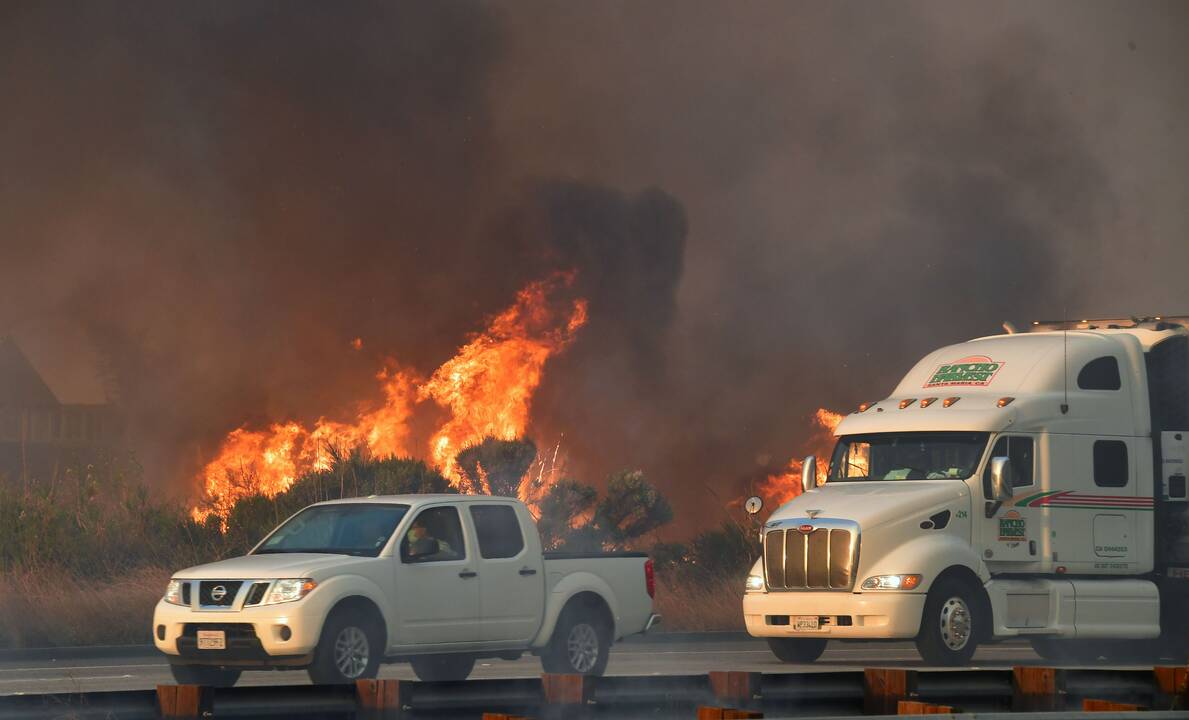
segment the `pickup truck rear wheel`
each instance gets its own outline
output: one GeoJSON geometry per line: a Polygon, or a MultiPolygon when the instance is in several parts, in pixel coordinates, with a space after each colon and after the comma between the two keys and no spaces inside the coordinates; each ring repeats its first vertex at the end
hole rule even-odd
{"type": "Polygon", "coordinates": [[[238,680],[241,674],[240,670],[210,666],[170,664],[170,669],[176,683],[180,685],[197,685],[209,687],[232,687],[238,680]]]}
{"type": "Polygon", "coordinates": [[[314,655],[314,662],[306,669],[311,680],[314,684],[341,684],[352,683],[359,679],[376,677],[384,651],[377,623],[365,613],[336,611],[327,619],[314,655]]]}
{"type": "Polygon", "coordinates": [[[473,669],[475,658],[468,655],[446,654],[438,655],[417,656],[411,659],[410,663],[417,678],[423,681],[444,681],[465,680],[473,669]]]}
{"type": "Polygon", "coordinates": [[[572,606],[564,611],[547,646],[541,652],[542,667],[546,672],[561,674],[603,675],[608,664],[611,641],[611,631],[598,615],[586,608],[572,606]]]}
{"type": "Polygon", "coordinates": [[[768,643],[773,654],[780,660],[787,663],[812,663],[822,655],[827,645],[827,640],[818,638],[769,638],[768,643]]]}
{"type": "Polygon", "coordinates": [[[967,664],[975,652],[984,624],[990,619],[980,617],[981,604],[977,603],[975,594],[967,584],[951,579],[943,579],[931,588],[925,603],[920,630],[916,640],[918,650],[925,662],[932,665],[957,666],[967,664]]]}

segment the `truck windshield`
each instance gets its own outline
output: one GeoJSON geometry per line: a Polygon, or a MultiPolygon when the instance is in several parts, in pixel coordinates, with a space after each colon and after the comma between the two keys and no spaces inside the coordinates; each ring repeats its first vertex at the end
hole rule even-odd
{"type": "Polygon", "coordinates": [[[253,554],[288,553],[324,553],[374,557],[378,555],[408,509],[408,505],[365,503],[312,506],[306,509],[291,518],[273,532],[253,554]]]}
{"type": "Polygon", "coordinates": [[[878,480],[965,479],[972,476],[987,444],[989,434],[976,432],[912,432],[844,436],[839,439],[830,462],[827,482],[840,482],[878,480]]]}

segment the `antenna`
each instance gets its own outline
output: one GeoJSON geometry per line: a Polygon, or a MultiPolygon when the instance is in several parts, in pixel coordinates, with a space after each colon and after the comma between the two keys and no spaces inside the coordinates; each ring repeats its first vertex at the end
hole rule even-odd
{"type": "Polygon", "coordinates": [[[1064,401],[1060,407],[1063,416],[1069,412],[1068,395],[1068,319],[1067,304],[1063,306],[1062,320],[1063,334],[1063,379],[1064,401]]]}

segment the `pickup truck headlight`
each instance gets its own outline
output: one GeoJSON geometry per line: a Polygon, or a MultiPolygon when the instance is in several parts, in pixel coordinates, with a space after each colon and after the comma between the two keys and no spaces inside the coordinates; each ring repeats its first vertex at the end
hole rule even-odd
{"type": "Polygon", "coordinates": [[[763,577],[759,575],[749,575],[746,580],[745,588],[745,592],[763,592],[765,588],[765,583],[763,577]]]}
{"type": "Polygon", "coordinates": [[[183,582],[176,579],[171,579],[168,584],[163,598],[165,602],[177,605],[185,605],[182,596],[182,590],[183,582]]]}
{"type": "Polygon", "coordinates": [[[296,601],[302,599],[318,586],[314,579],[304,578],[298,579],[281,579],[275,581],[263,604],[276,604],[296,601]]]}
{"type": "Polygon", "coordinates": [[[862,589],[867,590],[912,590],[918,587],[922,581],[922,576],[918,574],[906,574],[904,575],[886,575],[869,577],[861,585],[862,589]]]}

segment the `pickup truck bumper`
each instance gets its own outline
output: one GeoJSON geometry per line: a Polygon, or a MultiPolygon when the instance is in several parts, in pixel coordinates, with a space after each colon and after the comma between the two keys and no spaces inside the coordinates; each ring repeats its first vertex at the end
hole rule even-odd
{"type": "Polygon", "coordinates": [[[812,592],[791,591],[787,592],[744,593],[743,610],[747,631],[755,637],[820,637],[834,639],[899,639],[915,637],[919,631],[926,594],[886,592],[868,593],[812,592]],[[797,616],[817,616],[818,630],[796,630],[797,616]]]}
{"type": "Polygon", "coordinates": [[[153,635],[156,647],[168,656],[171,663],[237,666],[304,666],[310,663],[321,632],[323,617],[321,613],[306,614],[294,612],[297,608],[290,604],[246,608],[232,612],[194,610],[189,607],[174,605],[161,600],[154,610],[153,635]],[[223,630],[227,648],[220,650],[198,649],[197,630],[223,630]]]}

